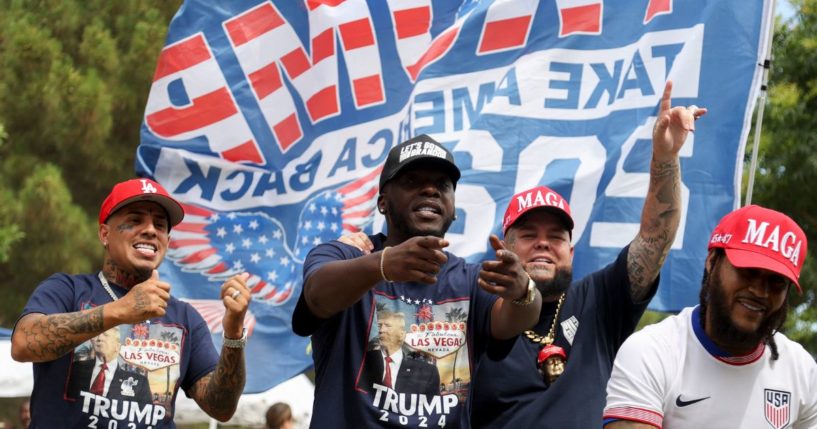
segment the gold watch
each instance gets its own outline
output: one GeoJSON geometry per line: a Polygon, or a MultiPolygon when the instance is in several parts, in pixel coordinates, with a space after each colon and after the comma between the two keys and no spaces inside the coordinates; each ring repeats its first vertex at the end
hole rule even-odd
{"type": "Polygon", "coordinates": [[[522,298],[516,299],[511,301],[511,303],[516,305],[525,306],[529,305],[534,302],[535,297],[536,285],[534,281],[529,276],[529,281],[526,295],[522,298]]]}

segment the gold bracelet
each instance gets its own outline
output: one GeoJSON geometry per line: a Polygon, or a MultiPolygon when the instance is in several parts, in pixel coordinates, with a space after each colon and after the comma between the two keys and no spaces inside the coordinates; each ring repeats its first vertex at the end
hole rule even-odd
{"type": "Polygon", "coordinates": [[[384,260],[386,252],[390,247],[386,246],[381,252],[380,263],[380,271],[382,278],[385,282],[391,283],[392,281],[387,278],[384,271],[384,260]]]}

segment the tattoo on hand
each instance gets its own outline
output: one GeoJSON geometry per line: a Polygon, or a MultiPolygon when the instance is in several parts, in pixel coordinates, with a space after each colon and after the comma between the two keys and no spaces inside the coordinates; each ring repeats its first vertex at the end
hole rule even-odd
{"type": "Polygon", "coordinates": [[[146,311],[149,305],[149,300],[145,293],[141,290],[137,289],[134,295],[134,305],[133,309],[137,314],[141,314],[142,312],[146,311]]]}

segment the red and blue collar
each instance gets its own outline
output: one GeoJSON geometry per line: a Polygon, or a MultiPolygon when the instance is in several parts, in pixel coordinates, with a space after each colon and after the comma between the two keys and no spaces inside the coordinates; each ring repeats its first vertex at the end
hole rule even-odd
{"type": "Polygon", "coordinates": [[[700,306],[696,306],[693,310],[691,318],[691,322],[695,335],[700,343],[707,351],[711,355],[718,360],[731,365],[741,366],[755,362],[762,356],[765,350],[765,344],[761,342],[755,350],[745,355],[733,355],[720,349],[707,335],[701,322],[701,317],[700,306]]]}

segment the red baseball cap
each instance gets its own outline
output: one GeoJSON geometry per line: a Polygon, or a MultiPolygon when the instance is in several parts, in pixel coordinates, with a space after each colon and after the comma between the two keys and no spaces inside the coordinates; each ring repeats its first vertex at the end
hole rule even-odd
{"type": "Polygon", "coordinates": [[[756,268],[769,270],[789,278],[802,294],[798,279],[807,253],[807,237],[801,228],[788,216],[780,212],[755,205],[750,205],[734,211],[723,217],[711,236],[707,249],[723,248],[731,264],[740,268],[756,268]]]}
{"type": "Polygon", "coordinates": [[[572,231],[574,224],[568,202],[560,195],[548,187],[541,186],[523,191],[513,196],[510,200],[503,219],[502,230],[505,235],[508,229],[523,215],[529,211],[535,209],[545,209],[560,217],[564,223],[568,231],[572,231]]]}
{"type": "Polygon", "coordinates": [[[137,178],[116,184],[101,205],[99,216],[99,224],[105,223],[112,214],[121,208],[128,204],[139,201],[152,201],[162,206],[166,211],[168,215],[171,228],[181,222],[184,216],[184,211],[181,205],[169,195],[165,188],[158,183],[150,179],[144,178],[137,178]]]}
{"type": "Polygon", "coordinates": [[[540,351],[537,358],[537,362],[540,366],[545,360],[555,355],[560,356],[564,359],[568,359],[563,348],[552,344],[543,347],[540,351]]]}

